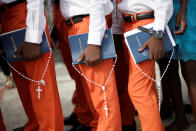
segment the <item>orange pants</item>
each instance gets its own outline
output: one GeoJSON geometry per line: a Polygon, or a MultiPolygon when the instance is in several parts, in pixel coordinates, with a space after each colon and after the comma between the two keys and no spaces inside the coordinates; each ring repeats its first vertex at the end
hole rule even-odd
{"type": "MultiPolygon", "coordinates": [[[[163,131],[164,129],[161,120],[158,105],[158,99],[156,90],[156,86],[154,82],[142,74],[136,67],[132,57],[129,52],[129,62],[129,72],[128,91],[129,95],[134,105],[138,112],[142,127],[142,131],[163,131]]],[[[139,65],[139,66],[146,74],[155,79],[155,61],[152,61],[148,60],[137,65],[139,65]]],[[[149,19],[147,20],[143,20],[137,21],[133,23],[124,23],[123,28],[124,32],[126,32],[134,29],[138,27],[139,26],[143,26],[152,22],[153,22],[153,19],[149,19]]],[[[126,47],[125,43],[124,44],[126,47]]]]}
{"type": "Polygon", "coordinates": [[[0,109],[0,131],[6,131],[5,125],[4,124],[2,114],[0,109]]]}
{"type": "MultiPolygon", "coordinates": [[[[56,80],[55,72],[54,67],[53,59],[52,57],[47,70],[44,79],[46,83],[45,87],[41,86],[42,90],[40,100],[38,100],[38,93],[36,92],[37,84],[29,81],[25,79],[19,75],[14,71],[12,72],[15,83],[17,88],[26,114],[29,119],[25,127],[24,131],[63,131],[64,126],[63,121],[63,116],[59,97],[56,80]]],[[[26,21],[26,13],[27,15],[26,3],[22,3],[17,5],[2,12],[2,28],[3,32],[7,32],[26,27],[25,23],[26,21]]],[[[43,74],[44,69],[48,60],[49,52],[44,54],[37,60],[31,62],[27,62],[19,61],[11,64],[13,67],[26,76],[32,79],[36,80],[40,80],[43,74]]]]}
{"type": "Polygon", "coordinates": [[[122,120],[122,124],[123,126],[127,126],[132,125],[134,120],[135,110],[131,101],[129,97],[128,90],[128,85],[129,67],[128,63],[126,60],[125,56],[128,57],[128,53],[127,50],[125,51],[122,40],[123,40],[123,35],[120,35],[114,34],[114,39],[115,47],[118,58],[118,60],[115,67],[116,80],[118,91],[120,106],[121,116],[122,120]]]}
{"type": "MultiPolygon", "coordinates": [[[[115,73],[113,72],[106,87],[106,97],[109,109],[109,117],[106,117],[106,113],[104,109],[105,104],[104,103],[103,91],[102,91],[101,87],[98,87],[84,79],[85,82],[87,83],[88,87],[85,86],[84,89],[90,92],[90,94],[91,100],[95,109],[99,116],[98,117],[98,122],[97,131],[120,131],[122,130],[121,123],[120,109],[119,104],[117,91],[116,86],[115,77],[115,73]]],[[[89,67],[84,64],[81,64],[77,66],[81,72],[87,76],[90,79],[102,85],[104,84],[113,65],[113,59],[107,59],[109,60],[104,60],[98,65],[93,67],[89,67]]],[[[88,32],[89,24],[89,17],[85,17],[82,22],[73,25],[68,27],[68,35],[74,35],[88,32]]]]}
{"type": "MultiPolygon", "coordinates": [[[[78,121],[82,124],[86,126],[95,127],[96,125],[92,123],[93,117],[90,109],[87,102],[83,87],[88,85],[85,84],[87,83],[82,82],[82,80],[81,78],[72,66],[72,58],[69,43],[68,44],[67,31],[68,29],[66,25],[65,26],[65,21],[61,14],[59,6],[55,6],[53,7],[54,11],[54,23],[56,28],[59,44],[59,46],[61,51],[62,57],[66,66],[68,70],[69,74],[73,80],[75,80],[76,85],[76,89],[73,96],[72,101],[72,102],[74,106],[74,111],[77,115],[78,117],[78,121]]],[[[96,122],[95,122],[93,123],[98,123],[96,122]]]]}

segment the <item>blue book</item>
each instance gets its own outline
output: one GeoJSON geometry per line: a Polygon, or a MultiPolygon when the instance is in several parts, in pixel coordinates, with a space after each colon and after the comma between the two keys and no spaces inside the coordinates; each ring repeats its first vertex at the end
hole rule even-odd
{"type": "MultiPolygon", "coordinates": [[[[80,63],[78,63],[78,60],[84,50],[87,46],[88,37],[88,33],[86,33],[82,34],[69,36],[69,42],[71,50],[73,63],[75,65],[85,63],[85,60],[84,60],[80,63]]],[[[113,36],[111,30],[112,29],[107,29],[105,33],[104,37],[102,41],[101,48],[101,57],[103,60],[106,59],[115,58],[116,56],[116,54],[114,44],[113,36]]]]}
{"type": "MultiPolygon", "coordinates": [[[[10,32],[6,33],[1,35],[0,38],[3,46],[7,61],[11,63],[14,62],[16,62],[23,59],[22,58],[21,56],[17,58],[13,58],[14,55],[18,47],[24,42],[25,38],[26,28],[21,29],[10,32]]],[[[46,32],[44,32],[43,35],[42,39],[41,48],[42,54],[46,52],[49,52],[50,51],[49,46],[48,38],[47,37],[46,32]]]]}
{"type": "MultiPolygon", "coordinates": [[[[152,35],[148,33],[139,30],[139,29],[135,29],[124,33],[125,41],[126,44],[133,58],[135,63],[137,64],[144,61],[149,59],[149,50],[147,49],[142,52],[137,51],[144,45],[144,44],[152,35]]],[[[164,52],[167,52],[173,49],[175,45],[175,43],[170,31],[168,27],[168,25],[165,30],[164,39],[163,37],[164,48],[164,52]]],[[[153,23],[152,23],[145,26],[143,27],[150,29],[152,29],[153,25],[153,23]]]]}

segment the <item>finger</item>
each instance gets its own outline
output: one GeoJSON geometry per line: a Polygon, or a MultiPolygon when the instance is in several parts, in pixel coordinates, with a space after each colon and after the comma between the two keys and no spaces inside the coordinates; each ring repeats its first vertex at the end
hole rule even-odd
{"type": "Polygon", "coordinates": [[[149,52],[149,60],[153,60],[154,53],[153,55],[153,53],[150,49],[149,52]]]}
{"type": "Polygon", "coordinates": [[[180,25],[180,21],[179,17],[176,17],[175,29],[177,30],[178,29],[180,25]]]}
{"type": "Polygon", "coordinates": [[[22,46],[19,46],[13,57],[14,58],[18,58],[22,53],[22,51],[24,44],[20,45],[22,46]]]}
{"type": "Polygon", "coordinates": [[[94,66],[98,65],[101,61],[101,59],[100,59],[96,60],[96,61],[92,63],[92,66],[94,66]]]}
{"type": "Polygon", "coordinates": [[[162,52],[163,51],[159,52],[158,57],[157,59],[161,59],[162,57],[162,52]]]}
{"type": "Polygon", "coordinates": [[[157,53],[156,51],[153,56],[154,57],[153,60],[157,60],[159,55],[158,51],[157,53]]]}
{"type": "Polygon", "coordinates": [[[146,43],[142,46],[143,47],[138,50],[139,52],[143,52],[147,47],[148,44],[146,43]]]}
{"type": "Polygon", "coordinates": [[[78,63],[82,62],[84,60],[85,56],[84,51],[79,58],[78,61],[78,63]]]}
{"type": "Polygon", "coordinates": [[[86,66],[90,66],[91,64],[88,59],[87,61],[86,59],[86,66]]]}
{"type": "Polygon", "coordinates": [[[175,33],[173,34],[180,35],[184,34],[185,31],[187,26],[186,22],[182,21],[181,24],[181,29],[177,31],[173,32],[175,33]]]}

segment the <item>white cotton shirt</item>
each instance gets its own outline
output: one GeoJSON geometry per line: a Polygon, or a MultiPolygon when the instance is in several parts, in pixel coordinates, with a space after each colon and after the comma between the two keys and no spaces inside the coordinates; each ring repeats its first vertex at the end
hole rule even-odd
{"type": "Polygon", "coordinates": [[[60,0],[60,4],[61,12],[65,19],[68,19],[74,16],[88,14],[90,14],[90,22],[89,29],[88,44],[101,45],[101,42],[103,38],[106,28],[106,23],[105,16],[111,13],[113,9],[113,5],[111,1],[112,0],[60,0]]]}
{"type": "MultiPolygon", "coordinates": [[[[27,15],[26,22],[27,28],[25,37],[25,41],[27,42],[40,44],[42,41],[42,36],[45,29],[46,24],[46,20],[44,14],[44,0],[27,0],[27,15]]],[[[4,4],[8,4],[17,0],[0,0],[0,5],[4,4]]]]}
{"type": "Polygon", "coordinates": [[[154,11],[155,21],[154,20],[154,25],[153,29],[158,31],[159,30],[165,31],[164,30],[171,17],[173,13],[173,0],[121,0],[121,1],[118,5],[118,9],[124,14],[133,14],[142,12],[147,11],[154,11]]]}

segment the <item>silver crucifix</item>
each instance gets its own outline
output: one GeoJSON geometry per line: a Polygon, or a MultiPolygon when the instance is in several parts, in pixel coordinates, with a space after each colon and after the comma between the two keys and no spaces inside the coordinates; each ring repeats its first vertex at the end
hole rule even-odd
{"type": "Polygon", "coordinates": [[[38,92],[38,99],[40,99],[40,93],[43,91],[40,87],[40,85],[37,86],[39,87],[35,90],[38,92]]]}

